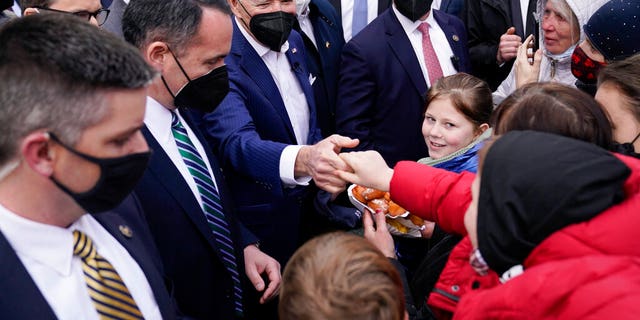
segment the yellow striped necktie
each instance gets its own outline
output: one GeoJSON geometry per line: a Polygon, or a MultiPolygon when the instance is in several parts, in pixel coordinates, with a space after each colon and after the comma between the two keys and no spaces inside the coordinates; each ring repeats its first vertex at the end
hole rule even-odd
{"type": "Polygon", "coordinates": [[[74,254],[80,257],[83,263],[82,267],[90,296],[101,319],[144,319],[129,291],[120,277],[114,268],[106,259],[99,255],[90,238],[85,234],[77,230],[73,231],[74,241],[74,254]]]}

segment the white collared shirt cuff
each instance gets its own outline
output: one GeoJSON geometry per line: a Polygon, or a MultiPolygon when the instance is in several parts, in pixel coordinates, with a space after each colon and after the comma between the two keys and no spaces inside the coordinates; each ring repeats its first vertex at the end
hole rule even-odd
{"type": "Polygon", "coordinates": [[[311,176],[306,176],[295,179],[295,162],[299,151],[305,145],[290,145],[285,147],[281,154],[279,166],[280,177],[285,187],[294,187],[298,185],[307,186],[311,180],[311,176]]]}

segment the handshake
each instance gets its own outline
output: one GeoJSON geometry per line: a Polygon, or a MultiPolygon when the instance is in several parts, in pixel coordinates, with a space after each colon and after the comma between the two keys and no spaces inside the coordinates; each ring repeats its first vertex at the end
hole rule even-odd
{"type": "Polygon", "coordinates": [[[310,176],[319,188],[335,195],[345,190],[348,183],[353,183],[370,187],[384,191],[388,191],[393,169],[389,168],[380,154],[374,151],[340,153],[343,148],[354,148],[359,144],[359,140],[335,134],[311,146],[305,146],[300,149],[295,164],[295,177],[310,176]]]}

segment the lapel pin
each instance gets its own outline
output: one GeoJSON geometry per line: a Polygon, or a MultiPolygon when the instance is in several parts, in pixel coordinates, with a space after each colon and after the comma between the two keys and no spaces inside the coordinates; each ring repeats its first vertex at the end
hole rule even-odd
{"type": "Polygon", "coordinates": [[[453,41],[457,41],[455,42],[459,41],[459,37],[457,35],[453,35],[452,37],[453,41]]]}
{"type": "Polygon", "coordinates": [[[297,48],[293,47],[295,48],[292,48],[291,52],[294,54],[297,52],[297,48]]]}
{"type": "Polygon", "coordinates": [[[132,233],[132,231],[128,226],[124,225],[119,225],[119,230],[122,234],[123,235],[128,238],[132,238],[133,231],[132,233]]]}
{"type": "Polygon", "coordinates": [[[329,41],[326,41],[325,46],[326,48],[330,48],[331,45],[329,41]]]}

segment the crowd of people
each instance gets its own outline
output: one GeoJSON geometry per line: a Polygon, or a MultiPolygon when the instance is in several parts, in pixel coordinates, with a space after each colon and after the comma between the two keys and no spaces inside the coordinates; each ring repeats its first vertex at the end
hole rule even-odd
{"type": "Polygon", "coordinates": [[[0,2],[0,284],[0,318],[15,319],[635,319],[640,312],[640,246],[634,239],[640,224],[640,44],[640,4],[635,0],[21,0],[0,2]],[[400,233],[382,208],[357,210],[350,200],[350,184],[387,193],[387,199],[410,212],[419,231],[412,235],[400,233]]]}

